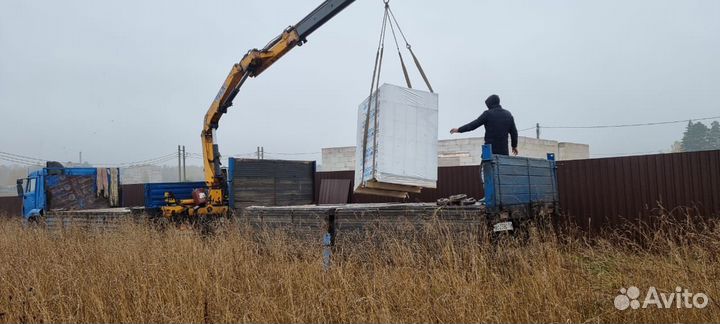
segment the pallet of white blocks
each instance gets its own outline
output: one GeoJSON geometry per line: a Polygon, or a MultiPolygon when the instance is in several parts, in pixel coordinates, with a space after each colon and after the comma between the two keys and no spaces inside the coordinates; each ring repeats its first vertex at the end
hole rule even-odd
{"type": "Polygon", "coordinates": [[[358,122],[355,176],[355,192],[359,193],[404,198],[410,193],[418,193],[424,188],[436,188],[437,174],[438,95],[434,93],[401,87],[389,84],[384,84],[360,105],[358,111],[358,122]]]}

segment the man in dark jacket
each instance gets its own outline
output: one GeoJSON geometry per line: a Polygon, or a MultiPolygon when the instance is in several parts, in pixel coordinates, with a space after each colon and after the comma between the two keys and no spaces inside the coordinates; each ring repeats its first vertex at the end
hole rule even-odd
{"type": "Polygon", "coordinates": [[[507,110],[503,109],[500,103],[500,97],[494,94],[487,98],[485,102],[488,109],[481,114],[477,119],[459,128],[452,128],[450,134],[468,132],[476,129],[481,126],[485,125],[485,144],[491,144],[492,148],[493,154],[505,155],[509,155],[508,148],[508,135],[510,135],[513,155],[517,155],[518,135],[517,129],[512,114],[507,110]]]}

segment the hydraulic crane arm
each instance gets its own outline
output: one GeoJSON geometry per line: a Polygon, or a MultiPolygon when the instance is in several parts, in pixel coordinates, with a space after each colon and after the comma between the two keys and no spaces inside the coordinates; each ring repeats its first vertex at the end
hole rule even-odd
{"type": "Polygon", "coordinates": [[[352,3],[355,0],[326,0],[312,12],[295,25],[284,30],[282,34],[275,38],[261,50],[255,49],[250,51],[233,67],[216,96],[205,116],[203,129],[201,135],[203,147],[205,181],[210,190],[223,188],[225,181],[220,169],[220,155],[215,140],[215,131],[218,127],[220,119],[232,104],[233,100],[248,77],[256,77],[292,49],[305,43],[308,36],[352,3]]]}

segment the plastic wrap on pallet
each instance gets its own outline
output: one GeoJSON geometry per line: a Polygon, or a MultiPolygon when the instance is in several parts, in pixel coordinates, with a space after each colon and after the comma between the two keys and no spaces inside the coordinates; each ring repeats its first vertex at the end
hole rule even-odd
{"type": "Polygon", "coordinates": [[[358,118],[355,181],[355,190],[363,189],[368,182],[376,182],[413,187],[436,188],[437,174],[438,94],[388,84],[384,84],[358,107],[358,118]],[[370,114],[367,133],[365,129],[368,112],[370,114]],[[363,151],[365,151],[365,164],[363,169],[363,151]],[[377,110],[377,130],[374,117],[377,110]],[[367,135],[367,143],[363,140],[367,135]]]}

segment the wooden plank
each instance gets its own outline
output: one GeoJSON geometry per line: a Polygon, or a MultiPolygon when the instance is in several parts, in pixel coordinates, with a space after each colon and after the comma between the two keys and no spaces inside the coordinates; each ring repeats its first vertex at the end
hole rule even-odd
{"type": "Polygon", "coordinates": [[[421,187],[413,186],[409,186],[389,183],[385,183],[376,181],[369,181],[365,183],[366,188],[372,189],[385,190],[404,192],[416,193],[420,193],[422,189],[421,187]]]}
{"type": "Polygon", "coordinates": [[[406,192],[402,192],[387,190],[383,190],[367,188],[360,188],[353,191],[358,194],[362,194],[382,196],[403,199],[408,197],[408,193],[406,192]]]}

